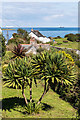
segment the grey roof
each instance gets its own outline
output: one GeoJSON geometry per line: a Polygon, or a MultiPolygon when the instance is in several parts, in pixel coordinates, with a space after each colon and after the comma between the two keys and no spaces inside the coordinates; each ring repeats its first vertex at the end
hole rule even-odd
{"type": "Polygon", "coordinates": [[[30,31],[32,32],[38,37],[46,37],[44,36],[37,30],[32,30],[34,31],[30,31]]]}

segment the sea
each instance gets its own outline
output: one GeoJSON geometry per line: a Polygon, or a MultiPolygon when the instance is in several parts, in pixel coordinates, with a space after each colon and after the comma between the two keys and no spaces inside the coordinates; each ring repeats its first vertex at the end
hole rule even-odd
{"type": "MultiPolygon", "coordinates": [[[[45,36],[48,37],[55,37],[59,36],[63,38],[64,38],[65,35],[71,33],[75,34],[78,33],[78,27],[34,27],[33,30],[37,30],[45,36]]],[[[12,27],[14,28],[9,28],[10,30],[3,30],[3,36],[7,39],[7,31],[9,36],[8,38],[10,39],[11,38],[13,33],[17,33],[18,28],[21,28],[19,27],[15,27],[17,28],[12,27]],[[11,30],[11,29],[12,29],[13,30],[11,30]]],[[[27,27],[20,27],[25,30],[29,33],[30,32],[32,28],[30,27],[25,28],[27,27]]],[[[8,29],[6,28],[5,28],[3,29],[8,29]]],[[[7,41],[8,41],[9,40],[7,40],[7,41]]]]}

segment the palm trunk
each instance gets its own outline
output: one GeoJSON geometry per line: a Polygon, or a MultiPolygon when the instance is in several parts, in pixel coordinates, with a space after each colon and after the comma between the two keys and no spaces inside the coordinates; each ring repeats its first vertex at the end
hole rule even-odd
{"type": "Polygon", "coordinates": [[[48,92],[49,88],[49,83],[46,90],[46,78],[45,80],[44,91],[37,104],[38,106],[40,104],[45,94],[48,92]]]}
{"type": "Polygon", "coordinates": [[[32,102],[32,78],[30,81],[30,102],[32,102]]]}
{"type": "Polygon", "coordinates": [[[22,94],[25,100],[26,106],[28,103],[28,102],[24,93],[24,85],[22,88],[22,94]]]}

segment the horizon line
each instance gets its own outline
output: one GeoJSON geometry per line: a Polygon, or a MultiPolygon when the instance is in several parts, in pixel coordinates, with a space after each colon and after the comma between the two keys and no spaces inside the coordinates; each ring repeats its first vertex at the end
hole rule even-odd
{"type": "Polygon", "coordinates": [[[15,27],[20,28],[18,27],[23,27],[28,28],[26,27],[30,28],[34,28],[45,27],[45,28],[48,27],[52,28],[55,27],[59,28],[72,27],[78,27],[76,28],[80,27],[80,26],[3,26],[0,28],[11,28],[15,27]]]}

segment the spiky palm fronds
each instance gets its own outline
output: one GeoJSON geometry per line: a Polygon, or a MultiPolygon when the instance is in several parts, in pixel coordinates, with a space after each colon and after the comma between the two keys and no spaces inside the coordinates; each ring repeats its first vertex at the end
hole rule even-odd
{"type": "Polygon", "coordinates": [[[9,87],[12,86],[14,87],[15,86],[17,87],[15,88],[22,87],[23,83],[25,85],[27,83],[27,79],[29,79],[29,77],[31,74],[29,61],[27,61],[27,58],[19,59],[17,58],[13,61],[12,61],[9,63],[5,73],[5,76],[6,80],[4,84],[7,85],[7,83],[9,87]]]}
{"type": "Polygon", "coordinates": [[[32,66],[34,71],[34,75],[38,76],[41,75],[46,74],[46,61],[48,56],[48,52],[45,51],[40,54],[37,54],[34,58],[33,56],[32,62],[32,66]]]}
{"type": "Polygon", "coordinates": [[[52,78],[54,78],[55,77],[57,81],[58,81],[62,82],[63,80],[64,84],[71,84],[74,78],[74,73],[73,72],[74,68],[73,64],[69,63],[72,61],[67,60],[67,59],[63,53],[57,53],[53,56],[54,55],[49,55],[49,64],[47,61],[47,71],[48,69],[47,76],[48,76],[52,78]]]}
{"type": "Polygon", "coordinates": [[[5,73],[5,80],[4,85],[9,86],[7,87],[13,86],[11,87],[16,87],[16,89],[19,88],[21,88],[23,97],[24,97],[26,104],[28,104],[28,102],[25,96],[24,91],[24,90],[27,86],[28,85],[29,85],[31,74],[32,73],[31,70],[30,61],[28,61],[26,57],[22,59],[20,58],[21,59],[17,58],[13,61],[9,63],[5,73]]]}
{"type": "Polygon", "coordinates": [[[70,62],[73,62],[69,60],[66,56],[66,55],[60,52],[58,53],[59,52],[55,52],[55,54],[50,53],[47,51],[45,51],[35,57],[32,62],[34,69],[34,74],[36,75],[40,75],[41,79],[43,79],[45,81],[44,90],[44,91],[40,99],[39,100],[38,104],[40,103],[43,97],[49,89],[49,85],[50,86],[54,85],[54,83],[58,83],[60,82],[68,85],[72,83],[75,77],[74,74],[73,70],[74,68],[73,64],[70,62]]]}
{"type": "Polygon", "coordinates": [[[19,57],[23,58],[25,55],[25,53],[27,50],[19,44],[16,46],[15,46],[13,51],[12,51],[14,54],[14,58],[19,57]]]}

